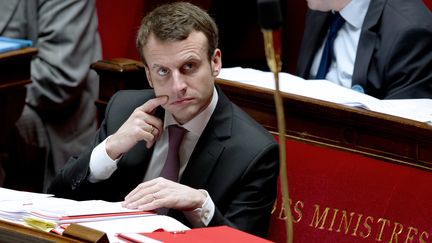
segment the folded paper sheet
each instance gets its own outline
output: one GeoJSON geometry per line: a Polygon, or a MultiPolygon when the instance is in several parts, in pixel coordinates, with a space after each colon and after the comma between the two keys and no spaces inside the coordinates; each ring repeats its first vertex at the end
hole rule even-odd
{"type": "MultiPolygon", "coordinates": [[[[279,73],[280,84],[279,85],[282,92],[298,95],[348,106],[366,109],[377,112],[405,118],[421,122],[432,123],[432,99],[411,99],[389,100],[380,100],[368,95],[349,89],[343,87],[326,80],[308,80],[286,73],[279,73]]],[[[218,78],[242,83],[255,86],[274,90],[275,86],[273,74],[269,72],[246,68],[234,67],[236,68],[223,68],[218,78]]]]}

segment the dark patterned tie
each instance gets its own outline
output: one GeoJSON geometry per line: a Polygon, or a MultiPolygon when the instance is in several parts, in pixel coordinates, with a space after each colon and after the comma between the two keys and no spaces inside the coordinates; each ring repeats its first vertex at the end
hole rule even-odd
{"type": "Polygon", "coordinates": [[[345,21],[341,15],[337,12],[335,12],[331,17],[331,22],[329,27],[329,31],[323,51],[319,67],[315,79],[325,79],[326,76],[329,70],[330,64],[331,64],[334,53],[333,48],[333,43],[337,35],[337,33],[342,26],[345,22],[345,21]]]}
{"type": "MultiPolygon", "coordinates": [[[[187,130],[185,128],[175,125],[171,125],[168,127],[169,135],[169,145],[167,158],[163,168],[160,174],[160,176],[173,181],[176,182],[178,181],[178,176],[180,167],[179,154],[179,148],[185,134],[187,130]]],[[[169,208],[160,208],[155,210],[159,215],[167,215],[169,208]]]]}
{"type": "Polygon", "coordinates": [[[167,158],[163,168],[161,172],[160,176],[173,181],[176,182],[178,181],[178,177],[180,165],[179,160],[179,148],[185,134],[187,130],[185,128],[175,125],[171,125],[168,127],[169,133],[169,146],[167,158]]]}

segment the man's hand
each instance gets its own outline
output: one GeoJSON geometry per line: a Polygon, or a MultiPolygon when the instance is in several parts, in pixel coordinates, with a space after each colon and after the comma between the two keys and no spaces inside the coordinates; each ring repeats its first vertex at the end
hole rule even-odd
{"type": "Polygon", "coordinates": [[[159,138],[162,133],[163,127],[163,122],[158,118],[153,115],[154,110],[159,106],[165,104],[168,100],[168,96],[161,96],[150,100],[149,100],[141,106],[137,107],[125,123],[112,135],[106,140],[106,151],[110,158],[116,159],[129,150],[140,141],[145,140],[147,148],[150,148],[159,138]]]}
{"type": "Polygon", "coordinates": [[[206,199],[206,194],[198,190],[166,179],[161,177],[157,178],[140,184],[125,197],[125,201],[121,204],[125,207],[131,209],[137,209],[147,211],[165,207],[184,211],[190,211],[202,207],[206,199]]]}

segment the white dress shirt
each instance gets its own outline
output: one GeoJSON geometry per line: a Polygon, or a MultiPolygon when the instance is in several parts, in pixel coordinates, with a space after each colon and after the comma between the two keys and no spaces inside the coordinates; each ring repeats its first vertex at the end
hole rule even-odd
{"type": "MultiPolygon", "coordinates": [[[[333,47],[335,58],[332,62],[325,79],[347,88],[351,88],[352,84],[352,78],[359,39],[360,37],[362,26],[369,6],[370,0],[352,0],[338,13],[345,19],[345,23],[338,32],[337,36],[334,41],[334,47],[333,47]]],[[[321,59],[322,54],[325,43],[325,40],[317,52],[313,61],[310,72],[310,77],[315,77],[317,73],[321,59]]]]}
{"type": "MultiPolygon", "coordinates": [[[[180,125],[176,122],[173,116],[165,110],[164,125],[164,129],[160,139],[155,143],[152,157],[143,181],[147,181],[158,177],[161,172],[167,157],[169,144],[168,142],[169,136],[167,126],[176,124],[183,127],[188,131],[185,135],[179,149],[179,154],[180,166],[179,177],[180,179],[186,167],[190,157],[201,135],[216,107],[218,96],[216,89],[214,89],[213,96],[209,106],[187,123],[180,125]]],[[[89,181],[96,182],[109,178],[116,169],[118,160],[113,160],[107,155],[105,147],[106,139],[96,147],[92,152],[90,159],[90,170],[89,181]]],[[[188,212],[184,212],[190,223],[195,227],[200,227],[207,226],[211,220],[214,214],[215,206],[208,193],[204,190],[200,190],[208,196],[202,207],[188,212]]]]}

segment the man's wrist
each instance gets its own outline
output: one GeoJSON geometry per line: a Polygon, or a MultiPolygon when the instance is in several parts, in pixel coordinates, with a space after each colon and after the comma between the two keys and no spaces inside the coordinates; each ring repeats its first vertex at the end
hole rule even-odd
{"type": "Polygon", "coordinates": [[[106,154],[113,160],[117,160],[121,155],[121,154],[114,152],[113,149],[115,146],[112,141],[112,135],[111,135],[106,138],[105,146],[106,154]]]}
{"type": "Polygon", "coordinates": [[[206,190],[201,189],[197,190],[204,195],[205,195],[205,200],[201,205],[201,206],[190,211],[185,211],[183,212],[186,217],[191,224],[195,227],[203,227],[208,226],[210,222],[214,215],[215,210],[215,206],[210,196],[206,190]]]}

